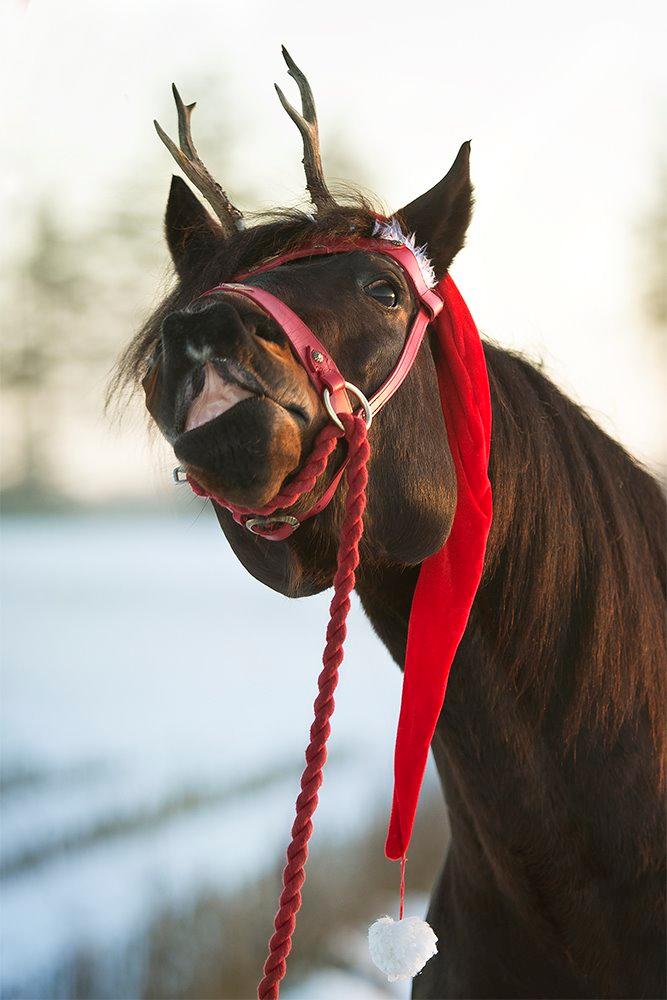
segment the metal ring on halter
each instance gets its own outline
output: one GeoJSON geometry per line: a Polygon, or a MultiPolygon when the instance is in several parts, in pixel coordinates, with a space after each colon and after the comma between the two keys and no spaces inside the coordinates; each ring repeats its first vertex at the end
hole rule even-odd
{"type": "Polygon", "coordinates": [[[257,527],[266,528],[271,525],[276,524],[285,524],[289,525],[293,528],[298,528],[301,524],[295,517],[287,515],[269,515],[265,517],[253,517],[245,521],[244,525],[252,534],[261,534],[261,532],[253,530],[257,527]]]}
{"type": "MultiPolygon", "coordinates": [[[[371,425],[373,416],[368,399],[365,396],[354,384],[346,381],[344,385],[347,391],[353,394],[359,401],[364,411],[364,416],[367,430],[371,425]]],[[[331,402],[331,395],[329,389],[325,387],[323,394],[323,399],[324,405],[330,418],[343,432],[345,429],[339,417],[333,408],[331,402]]]]}

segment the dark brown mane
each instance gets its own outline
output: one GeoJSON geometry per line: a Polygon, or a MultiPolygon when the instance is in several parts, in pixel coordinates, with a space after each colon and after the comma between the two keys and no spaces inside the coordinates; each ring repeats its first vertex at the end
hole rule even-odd
{"type": "Polygon", "coordinates": [[[664,495],[657,482],[538,369],[517,355],[486,345],[494,413],[491,463],[496,499],[486,583],[477,600],[482,627],[493,621],[494,654],[504,666],[497,683],[511,682],[519,698],[530,699],[542,719],[553,705],[565,706],[563,745],[576,751],[576,734],[597,731],[610,745],[624,725],[633,730],[648,715],[656,745],[656,759],[664,764],[665,734],[660,720],[664,709],[666,648],[664,609],[666,570],[664,539],[666,508],[664,495]]]}
{"type": "Polygon", "coordinates": [[[125,392],[139,386],[159,339],[162,322],[169,313],[186,305],[207,289],[244,271],[275,255],[297,248],[313,238],[330,238],[355,233],[361,236],[370,236],[378,213],[369,200],[358,192],[349,192],[349,205],[338,205],[317,218],[299,209],[280,209],[254,216],[256,224],[220,242],[220,252],[214,256],[204,252],[186,277],[182,276],[176,285],[150,316],[124,350],[113,369],[107,392],[107,404],[125,392]]]}

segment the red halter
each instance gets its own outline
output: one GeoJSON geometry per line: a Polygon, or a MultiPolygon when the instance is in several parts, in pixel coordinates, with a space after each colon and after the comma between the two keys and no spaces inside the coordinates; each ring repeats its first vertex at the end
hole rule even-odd
{"type": "MultiPolygon", "coordinates": [[[[348,393],[352,393],[362,403],[368,428],[373,418],[397,390],[409,373],[429,324],[442,310],[443,300],[436,290],[428,288],[414,252],[404,244],[387,240],[360,237],[335,239],[282,254],[239,276],[232,282],[222,283],[204,292],[202,298],[221,292],[230,292],[248,299],[256,304],[279,325],[321,397],[332,421],[342,429],[339,414],[353,412],[348,393]],[[266,290],[241,282],[293,260],[314,256],[350,252],[357,250],[378,253],[391,258],[401,267],[413,291],[417,312],[395,367],[383,383],[368,400],[358,388],[344,378],[327,349],[297,314],[278,298],[266,290]]],[[[283,540],[291,535],[302,522],[321,513],[333,498],[347,464],[347,457],[323,494],[309,510],[298,518],[274,514],[263,516],[237,508],[223,498],[206,492],[191,476],[186,477],[197,495],[209,497],[232,513],[235,520],[268,540],[283,540]]]]}

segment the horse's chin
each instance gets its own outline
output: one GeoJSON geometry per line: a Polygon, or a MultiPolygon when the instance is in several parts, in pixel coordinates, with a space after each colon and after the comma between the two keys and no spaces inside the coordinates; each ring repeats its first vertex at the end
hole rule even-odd
{"type": "Polygon", "coordinates": [[[300,464],[302,449],[302,431],[296,418],[292,413],[271,399],[246,393],[228,406],[224,403],[205,403],[197,410],[191,407],[187,421],[195,425],[178,436],[173,445],[176,456],[188,473],[209,493],[225,500],[236,506],[253,510],[261,509],[277,494],[285,479],[300,464]],[[222,413],[198,424],[198,419],[215,411],[216,405],[223,405],[222,413]]]}

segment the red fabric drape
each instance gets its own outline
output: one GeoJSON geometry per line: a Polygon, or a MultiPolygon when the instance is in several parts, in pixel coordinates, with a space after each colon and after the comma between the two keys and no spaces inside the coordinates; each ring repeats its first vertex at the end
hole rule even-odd
{"type": "Polygon", "coordinates": [[[446,306],[430,328],[436,332],[439,352],[437,368],[441,402],[456,473],[457,501],[452,530],[444,546],[422,564],[411,608],[401,704],[394,757],[394,794],[385,851],[388,858],[396,860],[407,854],[430,745],[444,700],[452,661],[464,632],[481,577],[492,512],[492,498],[488,472],[491,432],[491,413],[488,378],[483,350],[475,323],[452,279],[448,276],[437,286],[446,306]]]}

